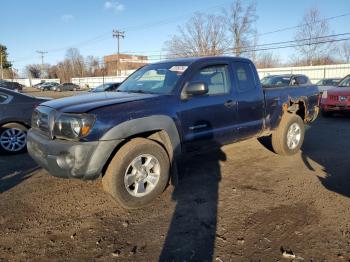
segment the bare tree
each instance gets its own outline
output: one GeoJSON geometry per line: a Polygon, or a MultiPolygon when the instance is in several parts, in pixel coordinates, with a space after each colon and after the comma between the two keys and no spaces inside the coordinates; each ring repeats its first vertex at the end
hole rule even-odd
{"type": "Polygon", "coordinates": [[[100,67],[99,59],[97,57],[91,56],[87,56],[85,60],[86,74],[89,76],[96,76],[97,72],[99,71],[100,67]]]}
{"type": "Polygon", "coordinates": [[[41,65],[39,64],[30,64],[32,65],[27,65],[25,70],[28,76],[28,77],[33,78],[40,78],[41,76],[41,65]]]}
{"type": "Polygon", "coordinates": [[[221,17],[216,15],[208,15],[201,13],[196,13],[185,25],[178,28],[179,33],[175,35],[168,41],[166,43],[169,57],[179,57],[202,56],[214,56],[223,54],[227,48],[227,42],[225,26],[221,17]]]}
{"type": "Polygon", "coordinates": [[[252,2],[245,7],[242,4],[241,0],[236,0],[231,6],[228,10],[223,10],[225,21],[231,34],[232,49],[236,56],[239,56],[245,51],[246,47],[250,47],[257,43],[255,24],[258,18],[256,14],[256,3],[252,2]]]}
{"type": "Polygon", "coordinates": [[[84,76],[85,67],[84,58],[80,53],[78,49],[76,48],[71,48],[67,50],[66,55],[66,59],[70,61],[71,65],[70,67],[71,69],[72,77],[80,77],[84,76]]]}
{"type": "Polygon", "coordinates": [[[300,24],[297,30],[294,38],[299,46],[295,47],[297,51],[301,56],[300,60],[306,60],[308,65],[314,65],[316,61],[323,61],[322,57],[329,57],[330,49],[330,43],[319,43],[331,40],[328,36],[330,33],[330,28],[327,20],[322,17],[318,8],[316,7],[311,7],[304,15],[300,24]]]}
{"type": "Polygon", "coordinates": [[[348,40],[346,41],[344,41],[340,46],[339,50],[340,56],[342,61],[346,61],[346,63],[350,63],[350,41],[348,40]]]}
{"type": "Polygon", "coordinates": [[[280,65],[281,65],[280,59],[271,52],[262,52],[256,57],[258,58],[254,61],[258,69],[259,68],[269,68],[276,67],[280,65]]]}

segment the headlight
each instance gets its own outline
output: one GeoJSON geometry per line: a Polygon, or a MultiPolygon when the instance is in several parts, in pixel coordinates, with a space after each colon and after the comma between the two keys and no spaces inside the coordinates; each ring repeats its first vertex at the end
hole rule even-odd
{"type": "Polygon", "coordinates": [[[81,138],[87,136],[91,129],[95,121],[95,117],[91,115],[85,114],[61,114],[55,121],[53,132],[54,137],[68,139],[76,139],[81,138]]]}
{"type": "Polygon", "coordinates": [[[328,93],[327,95],[327,91],[324,91],[322,94],[322,99],[327,99],[328,93]]]}

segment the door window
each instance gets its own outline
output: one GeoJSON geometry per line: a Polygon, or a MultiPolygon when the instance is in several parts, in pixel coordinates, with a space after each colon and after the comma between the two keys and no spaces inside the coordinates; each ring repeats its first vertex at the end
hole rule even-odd
{"type": "Polygon", "coordinates": [[[230,91],[231,86],[229,76],[228,66],[226,65],[215,65],[217,66],[212,66],[206,67],[197,72],[192,79],[191,82],[200,82],[205,83],[208,87],[208,95],[215,95],[228,94],[230,91]]]}

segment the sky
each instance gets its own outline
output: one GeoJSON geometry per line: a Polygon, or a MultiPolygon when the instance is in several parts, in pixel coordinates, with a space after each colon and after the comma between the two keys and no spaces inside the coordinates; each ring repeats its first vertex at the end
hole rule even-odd
{"type": "MultiPolygon", "coordinates": [[[[149,55],[153,60],[165,54],[165,41],[169,40],[177,31],[178,27],[184,24],[195,12],[214,13],[219,14],[223,9],[227,9],[233,1],[218,0],[214,1],[206,0],[178,0],[174,1],[162,0],[150,0],[146,1],[136,0],[41,0],[0,0],[1,10],[0,43],[7,46],[9,54],[9,59],[13,61],[14,67],[21,72],[28,63],[41,63],[40,56],[35,51],[40,50],[49,52],[45,56],[45,63],[54,64],[63,59],[68,47],[77,47],[83,56],[93,55],[101,58],[105,55],[116,53],[117,48],[116,39],[112,37],[112,30],[117,29],[125,31],[125,38],[121,40],[121,53],[128,53],[144,55],[149,55]]],[[[331,17],[350,13],[350,0],[288,0],[256,0],[258,20],[256,26],[259,34],[297,25],[299,24],[305,11],[312,6],[317,6],[323,17],[331,17]]],[[[295,29],[281,32],[259,36],[259,44],[283,41],[293,40],[295,29]]],[[[332,33],[349,33],[350,15],[330,20],[329,22],[332,33]]],[[[284,62],[288,62],[293,53],[293,48],[274,51],[284,62]]],[[[245,4],[251,1],[241,0],[245,4]]]]}

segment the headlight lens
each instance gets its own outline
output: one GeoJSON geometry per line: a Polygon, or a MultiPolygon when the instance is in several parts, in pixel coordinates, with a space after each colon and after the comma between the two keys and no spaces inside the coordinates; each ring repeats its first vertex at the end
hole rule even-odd
{"type": "Polygon", "coordinates": [[[55,121],[53,133],[54,137],[66,139],[76,139],[81,138],[87,136],[91,129],[95,121],[95,117],[91,115],[85,114],[80,115],[76,114],[61,114],[55,121]]]}
{"type": "Polygon", "coordinates": [[[327,91],[324,91],[322,94],[322,99],[327,99],[328,93],[327,95],[327,91]]]}

